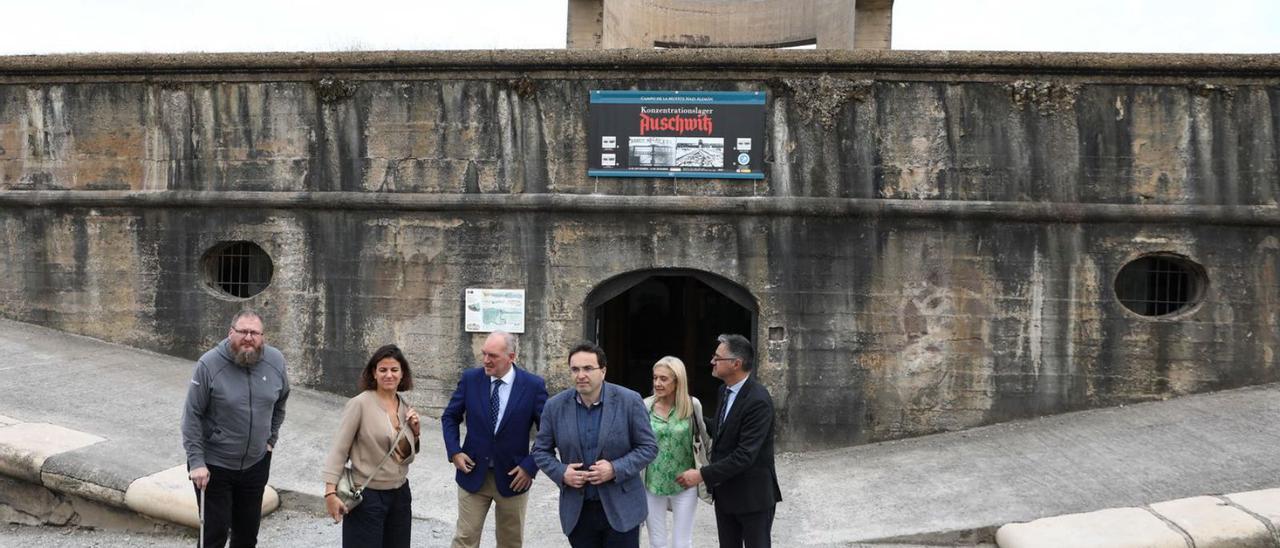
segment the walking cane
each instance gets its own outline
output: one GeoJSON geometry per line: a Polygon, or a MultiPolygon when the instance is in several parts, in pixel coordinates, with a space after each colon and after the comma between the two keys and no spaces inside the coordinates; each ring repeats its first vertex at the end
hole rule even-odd
{"type": "Polygon", "coordinates": [[[199,513],[199,520],[200,526],[198,548],[204,548],[205,511],[205,497],[206,489],[202,487],[200,490],[199,513]]]}

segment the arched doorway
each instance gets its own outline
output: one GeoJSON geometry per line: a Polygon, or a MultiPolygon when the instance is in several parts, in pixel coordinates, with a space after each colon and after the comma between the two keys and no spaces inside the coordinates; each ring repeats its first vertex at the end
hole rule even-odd
{"type": "Polygon", "coordinates": [[[608,356],[607,380],[630,388],[645,396],[651,394],[651,367],[662,356],[671,355],[680,358],[688,371],[691,394],[703,401],[705,415],[714,414],[720,382],[711,376],[708,362],[716,347],[716,337],[723,333],[739,333],[755,341],[758,308],[751,294],[736,283],[709,273],[687,269],[661,269],[627,273],[608,280],[593,290],[584,304],[584,336],[600,345],[608,356]]]}

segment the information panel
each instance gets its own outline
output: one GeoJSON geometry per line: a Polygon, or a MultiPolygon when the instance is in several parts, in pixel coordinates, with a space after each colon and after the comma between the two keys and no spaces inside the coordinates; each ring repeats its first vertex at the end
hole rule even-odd
{"type": "Polygon", "coordinates": [[[524,333],[525,291],[520,289],[500,289],[466,288],[465,293],[465,309],[464,320],[466,332],[489,332],[500,330],[512,333],[524,333]]]}
{"type": "Polygon", "coordinates": [[[762,179],[766,92],[616,91],[593,90],[589,107],[589,177],[672,177],[762,179]]]}

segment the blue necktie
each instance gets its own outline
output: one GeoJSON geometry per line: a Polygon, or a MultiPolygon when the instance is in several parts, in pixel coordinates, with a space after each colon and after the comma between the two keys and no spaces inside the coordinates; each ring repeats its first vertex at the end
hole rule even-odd
{"type": "Polygon", "coordinates": [[[492,384],[492,389],[490,397],[490,410],[491,422],[494,426],[494,430],[496,433],[500,409],[500,402],[499,389],[503,382],[501,379],[496,379],[492,384]]]}
{"type": "Polygon", "coordinates": [[[722,429],[727,410],[727,405],[730,392],[727,387],[721,386],[720,395],[717,413],[717,434],[719,434],[722,429]]]}

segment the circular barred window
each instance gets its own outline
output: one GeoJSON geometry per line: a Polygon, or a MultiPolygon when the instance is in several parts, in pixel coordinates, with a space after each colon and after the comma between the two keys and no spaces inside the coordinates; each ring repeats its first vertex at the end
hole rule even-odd
{"type": "Polygon", "coordinates": [[[229,296],[239,298],[249,298],[265,290],[271,282],[273,273],[273,264],[268,254],[255,243],[247,241],[233,241],[218,243],[206,253],[203,259],[206,283],[213,289],[229,296]]]}
{"type": "Polygon", "coordinates": [[[1118,300],[1129,310],[1140,315],[1150,317],[1168,316],[1189,310],[1201,300],[1207,280],[1203,267],[1181,256],[1162,254],[1141,257],[1123,265],[1115,280],[1115,290],[1118,300]]]}

